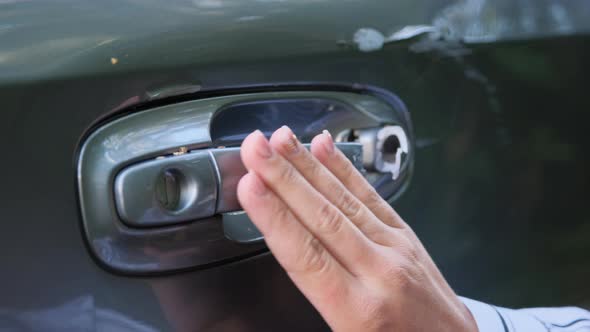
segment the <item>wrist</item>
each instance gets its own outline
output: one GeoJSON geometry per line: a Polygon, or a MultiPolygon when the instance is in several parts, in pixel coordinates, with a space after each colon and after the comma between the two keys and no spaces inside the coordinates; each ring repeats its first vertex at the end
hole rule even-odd
{"type": "Polygon", "coordinates": [[[463,326],[466,326],[465,327],[464,331],[473,332],[479,332],[478,326],[474,316],[470,309],[468,307],[465,303],[459,300],[460,305],[463,319],[463,326]]]}

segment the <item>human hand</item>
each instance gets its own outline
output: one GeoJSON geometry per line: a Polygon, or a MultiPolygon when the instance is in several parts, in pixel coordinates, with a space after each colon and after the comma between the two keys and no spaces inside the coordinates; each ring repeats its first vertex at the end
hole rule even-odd
{"type": "Polygon", "coordinates": [[[310,152],[306,150],[287,127],[282,127],[273,134],[269,142],[259,130],[251,134],[242,143],[241,158],[249,171],[238,184],[238,197],[243,208],[262,233],[269,248],[296,285],[318,311],[334,331],[477,331],[477,326],[469,311],[452,290],[415,234],[387,202],[383,200],[343,154],[335,147],[331,136],[326,131],[313,139],[310,152]]]}

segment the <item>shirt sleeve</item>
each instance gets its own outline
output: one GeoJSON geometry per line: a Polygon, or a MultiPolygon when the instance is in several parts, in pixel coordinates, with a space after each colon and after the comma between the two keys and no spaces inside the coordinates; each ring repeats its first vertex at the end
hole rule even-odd
{"type": "Polygon", "coordinates": [[[586,332],[590,332],[590,312],[581,308],[573,307],[545,308],[530,308],[517,310],[499,307],[466,298],[459,297],[471,312],[475,320],[480,332],[586,332]]]}

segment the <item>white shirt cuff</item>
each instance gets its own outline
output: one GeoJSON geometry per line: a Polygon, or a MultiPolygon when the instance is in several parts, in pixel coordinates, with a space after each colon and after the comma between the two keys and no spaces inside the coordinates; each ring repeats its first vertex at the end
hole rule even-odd
{"type": "Polygon", "coordinates": [[[579,332],[583,329],[590,331],[590,312],[582,309],[573,307],[551,308],[532,308],[516,310],[499,307],[494,306],[466,298],[459,297],[471,312],[475,320],[480,332],[545,332],[554,328],[575,327],[579,332]]]}
{"type": "Polygon", "coordinates": [[[479,332],[509,332],[505,321],[503,321],[501,317],[496,308],[488,304],[466,298],[463,297],[459,297],[461,301],[465,304],[470,311],[476,322],[479,332]]]}

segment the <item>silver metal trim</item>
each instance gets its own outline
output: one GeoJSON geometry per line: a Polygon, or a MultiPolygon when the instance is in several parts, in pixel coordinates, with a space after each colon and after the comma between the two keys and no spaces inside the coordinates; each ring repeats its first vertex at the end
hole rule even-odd
{"type": "Polygon", "coordinates": [[[114,189],[117,210],[122,220],[128,225],[138,227],[162,226],[214,216],[218,193],[217,188],[217,179],[215,167],[210,155],[207,150],[198,150],[193,152],[177,156],[152,160],[132,165],[124,169],[116,176],[114,189]],[[161,175],[166,173],[175,173],[177,178],[178,204],[174,209],[167,208],[157,200],[158,185],[157,181],[161,175]]]}

